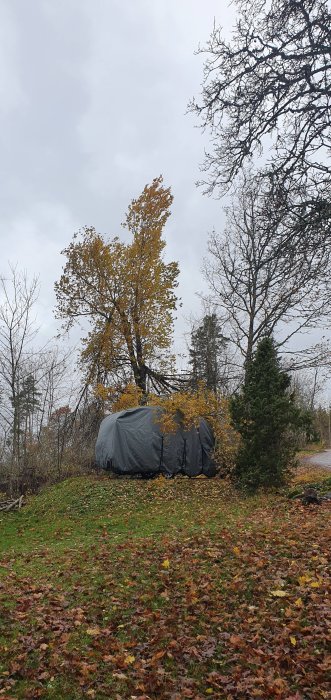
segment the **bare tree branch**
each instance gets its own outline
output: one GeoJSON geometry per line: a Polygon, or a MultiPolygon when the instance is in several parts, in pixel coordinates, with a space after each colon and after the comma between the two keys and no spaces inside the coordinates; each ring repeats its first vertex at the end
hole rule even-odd
{"type": "Polygon", "coordinates": [[[236,0],[238,17],[232,39],[229,43],[223,38],[221,29],[215,25],[206,47],[198,51],[206,56],[202,94],[200,100],[193,100],[188,108],[198,116],[202,128],[209,131],[212,139],[212,151],[206,154],[203,170],[210,175],[205,183],[207,193],[228,188],[238,173],[251,162],[252,157],[267,156],[267,171],[275,172],[285,177],[295,175],[297,182],[306,182],[310,177],[321,184],[329,180],[330,172],[329,158],[331,145],[331,15],[327,0],[236,0]]]}
{"type": "MultiPolygon", "coordinates": [[[[292,189],[287,192],[275,185],[275,180],[270,180],[267,185],[264,177],[257,176],[253,177],[246,174],[231,205],[227,210],[227,224],[223,234],[212,233],[209,240],[209,257],[205,262],[205,275],[211,288],[213,301],[218,305],[225,332],[237,348],[245,364],[250,361],[254,349],[261,338],[276,333],[278,347],[288,350],[290,341],[304,331],[327,325],[330,317],[330,289],[329,271],[331,248],[330,208],[327,203],[320,203],[323,216],[318,227],[316,213],[312,217],[304,194],[304,201],[294,197],[292,189]]],[[[308,348],[299,362],[300,367],[312,366],[317,360],[331,363],[330,350],[319,345],[314,349],[308,348]]]]}

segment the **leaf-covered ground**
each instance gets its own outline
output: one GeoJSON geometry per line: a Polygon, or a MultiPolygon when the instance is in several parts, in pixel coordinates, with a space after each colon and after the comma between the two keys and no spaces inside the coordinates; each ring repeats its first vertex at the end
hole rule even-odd
{"type": "Polygon", "coordinates": [[[0,525],[0,700],[38,698],[66,700],[93,698],[97,700],[211,698],[230,700],[254,698],[288,700],[317,700],[331,698],[330,683],[330,502],[308,508],[281,495],[264,495],[247,499],[239,498],[223,480],[185,479],[143,481],[88,478],[71,479],[36,496],[21,512],[3,515],[0,525]]]}

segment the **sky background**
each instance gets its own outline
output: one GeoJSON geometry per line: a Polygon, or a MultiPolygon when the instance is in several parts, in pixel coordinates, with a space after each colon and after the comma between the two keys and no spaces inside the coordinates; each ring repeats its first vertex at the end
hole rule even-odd
{"type": "Polygon", "coordinates": [[[54,281],[59,278],[64,259],[60,252],[70,241],[74,232],[84,225],[92,225],[101,233],[124,236],[120,226],[129,203],[155,177],[163,173],[165,185],[171,186],[174,197],[173,213],[166,229],[166,258],[178,260],[181,270],[179,292],[182,302],[176,325],[175,342],[178,351],[185,347],[182,336],[188,329],[187,318],[201,314],[201,305],[196,293],[206,288],[200,268],[206,251],[208,231],[222,229],[223,216],[220,202],[207,197],[195,186],[208,137],[198,129],[194,117],[185,113],[189,99],[200,94],[203,58],[194,54],[199,44],[205,44],[215,21],[229,34],[234,21],[234,9],[223,0],[50,0],[0,0],[0,132],[1,152],[0,225],[1,247],[0,274],[8,275],[8,261],[40,278],[40,295],[37,310],[43,340],[53,336],[60,325],[54,318],[54,281]]]}

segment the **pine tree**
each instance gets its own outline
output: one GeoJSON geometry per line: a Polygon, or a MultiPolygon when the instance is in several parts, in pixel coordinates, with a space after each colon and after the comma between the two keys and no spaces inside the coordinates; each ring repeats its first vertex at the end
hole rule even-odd
{"type": "Polygon", "coordinates": [[[36,378],[32,373],[28,373],[18,385],[14,400],[10,399],[15,413],[17,426],[17,435],[18,449],[17,451],[19,455],[22,447],[25,454],[27,442],[34,432],[34,419],[41,407],[40,401],[41,393],[38,389],[36,378]]]}
{"type": "Polygon", "coordinates": [[[231,410],[234,426],[241,436],[241,444],[237,457],[234,477],[238,484],[251,490],[264,486],[277,486],[283,484],[294,462],[295,444],[293,433],[301,424],[300,410],[295,406],[294,395],[289,392],[291,377],[282,369],[273,338],[266,337],[261,340],[247,369],[246,380],[241,392],[232,398],[231,410]]]}
{"type": "Polygon", "coordinates": [[[191,346],[189,350],[191,368],[191,384],[194,389],[198,388],[199,381],[203,381],[208,389],[215,392],[225,384],[225,377],[224,373],[225,365],[225,349],[226,341],[222,333],[220,323],[215,313],[204,316],[201,323],[191,334],[191,346]]]}

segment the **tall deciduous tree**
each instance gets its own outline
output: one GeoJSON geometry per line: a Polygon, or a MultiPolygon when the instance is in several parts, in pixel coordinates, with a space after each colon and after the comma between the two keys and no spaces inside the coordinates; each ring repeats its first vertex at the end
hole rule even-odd
{"type": "Polygon", "coordinates": [[[202,126],[211,130],[213,149],[206,159],[205,166],[210,175],[209,192],[219,186],[226,187],[254,155],[261,154],[266,146],[269,160],[266,169],[286,175],[295,174],[297,181],[314,180],[320,184],[328,180],[330,173],[329,157],[331,146],[331,109],[330,94],[331,72],[331,12],[327,0],[236,0],[238,17],[231,41],[224,40],[220,27],[215,26],[208,43],[201,52],[206,54],[203,89],[201,101],[193,102],[191,107],[200,117],[202,126]]]}
{"type": "MultiPolygon", "coordinates": [[[[203,127],[211,132],[212,147],[205,160],[207,192],[225,192],[232,184],[236,186],[232,208],[228,212],[227,230],[224,236],[213,235],[210,240],[211,263],[207,268],[208,279],[218,295],[225,319],[231,325],[231,336],[245,359],[249,360],[257,343],[265,333],[277,333],[277,341],[283,344],[301,330],[327,326],[331,294],[329,279],[331,240],[331,169],[328,161],[331,147],[331,110],[330,93],[331,71],[331,14],[327,0],[235,0],[238,16],[232,37],[228,42],[216,25],[203,52],[206,57],[202,96],[190,106],[200,119],[203,127]],[[257,174],[247,181],[247,166],[257,174]],[[244,176],[244,185],[238,187],[238,175],[244,176]]],[[[304,367],[329,361],[327,347],[306,348],[290,364],[304,367]]]]}
{"type": "Polygon", "coordinates": [[[0,415],[8,431],[11,452],[12,468],[17,467],[20,461],[20,452],[21,442],[20,438],[23,406],[23,382],[26,378],[27,372],[27,363],[32,354],[31,344],[36,332],[33,315],[33,306],[37,298],[38,282],[35,277],[30,284],[25,274],[18,272],[15,268],[11,268],[11,275],[9,279],[0,278],[0,383],[3,389],[4,397],[1,407],[0,415]]]}
{"type": "Polygon", "coordinates": [[[289,393],[290,377],[281,367],[276,347],[271,337],[266,337],[260,341],[248,368],[246,380],[240,393],[233,397],[231,407],[234,426],[241,436],[241,444],[238,452],[234,476],[240,485],[253,490],[262,486],[277,486],[285,482],[288,471],[293,462],[295,451],[293,432],[301,423],[300,411],[295,407],[294,394],[289,393]]]}
{"type": "Polygon", "coordinates": [[[309,345],[309,337],[306,347],[295,353],[291,341],[297,335],[312,328],[327,326],[330,313],[329,297],[330,293],[329,272],[331,249],[331,237],[327,226],[321,222],[318,229],[315,224],[300,226],[300,220],[297,212],[289,212],[278,190],[274,190],[264,178],[249,176],[243,179],[227,212],[226,230],[221,234],[213,234],[209,240],[210,256],[205,265],[205,273],[222,320],[224,331],[238,350],[245,365],[249,363],[258,342],[266,335],[277,333],[277,345],[291,355],[290,364],[295,368],[331,362],[328,345],[309,345]]]}
{"type": "Polygon", "coordinates": [[[171,387],[172,379],[169,370],[169,353],[172,335],[173,319],[177,299],[174,292],[177,285],[178,267],[176,262],[165,263],[162,256],[165,246],[162,233],[169,216],[173,198],[169,188],[164,188],[161,176],[145,187],[141,195],[131,203],[123,225],[133,237],[127,245],[117,238],[106,240],[92,228],[84,228],[63,252],[67,259],[62,276],[56,284],[57,306],[58,316],[64,319],[67,329],[78,319],[86,317],[90,325],[90,332],[84,342],[82,358],[88,370],[89,379],[105,385],[109,380],[120,373],[127,378],[131,375],[136,385],[146,394],[148,379],[154,388],[171,387]]]}

